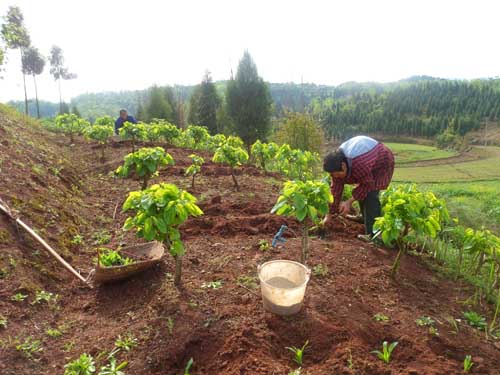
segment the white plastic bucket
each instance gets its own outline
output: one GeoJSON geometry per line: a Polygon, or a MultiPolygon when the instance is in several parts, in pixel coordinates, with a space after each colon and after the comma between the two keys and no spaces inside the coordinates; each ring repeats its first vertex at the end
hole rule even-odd
{"type": "Polygon", "coordinates": [[[291,315],[300,311],[305,293],[307,284],[310,278],[310,270],[302,264],[297,262],[286,260],[273,260],[258,266],[258,274],[260,282],[264,307],[266,310],[279,315],[291,315]]]}

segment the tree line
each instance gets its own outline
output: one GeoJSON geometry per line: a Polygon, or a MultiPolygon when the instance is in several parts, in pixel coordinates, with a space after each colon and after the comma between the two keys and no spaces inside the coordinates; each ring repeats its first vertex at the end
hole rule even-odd
{"type": "Polygon", "coordinates": [[[59,94],[59,113],[64,113],[61,85],[61,80],[69,80],[77,77],[75,73],[70,73],[65,63],[62,49],[54,44],[51,49],[47,59],[32,43],[30,35],[24,21],[24,17],[19,7],[15,6],[8,7],[7,13],[3,18],[3,22],[1,26],[1,38],[3,42],[3,46],[0,45],[0,68],[5,62],[9,51],[19,51],[21,64],[20,68],[22,74],[24,93],[24,111],[27,116],[29,114],[28,101],[28,96],[26,84],[26,76],[32,76],[34,82],[36,106],[36,115],[39,119],[41,116],[36,77],[42,74],[47,60],[50,64],[50,73],[57,82],[59,94]]]}

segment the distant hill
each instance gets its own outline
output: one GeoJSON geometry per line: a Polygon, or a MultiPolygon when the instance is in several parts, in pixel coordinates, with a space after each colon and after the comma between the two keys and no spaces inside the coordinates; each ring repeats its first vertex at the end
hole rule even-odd
{"type": "MultiPolygon", "coordinates": [[[[309,111],[322,125],[329,136],[341,138],[362,132],[369,133],[431,137],[449,128],[462,135],[470,131],[479,129],[486,119],[496,123],[500,113],[500,79],[450,80],[427,76],[413,76],[402,80],[388,83],[368,82],[348,82],[335,86],[311,84],[283,83],[269,83],[270,92],[274,103],[274,116],[280,118],[286,109],[294,111],[309,111]]],[[[116,116],[121,108],[127,108],[131,114],[136,114],[139,103],[144,105],[148,97],[148,89],[132,91],[86,93],[73,98],[69,106],[77,107],[82,116],[91,120],[104,115],[116,116]]],[[[171,88],[177,101],[188,103],[195,86],[176,85],[171,88]]],[[[50,102],[41,102],[42,117],[52,117],[57,113],[58,105],[50,102]]],[[[224,97],[227,81],[217,81],[216,86],[220,96],[224,97]]],[[[21,112],[24,107],[24,102],[11,102],[21,112]]],[[[30,103],[30,114],[35,115],[35,106],[30,103]]]]}

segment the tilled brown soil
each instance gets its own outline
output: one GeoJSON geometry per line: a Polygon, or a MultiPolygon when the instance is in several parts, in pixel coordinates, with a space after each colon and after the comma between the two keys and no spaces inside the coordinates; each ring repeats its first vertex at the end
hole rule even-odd
{"type": "MultiPolygon", "coordinates": [[[[0,216],[0,268],[3,272],[0,281],[0,314],[8,319],[7,328],[0,328],[0,374],[63,374],[63,365],[86,351],[103,364],[107,353],[113,349],[116,338],[130,333],[138,339],[138,345],[129,352],[117,353],[118,360],[128,360],[127,375],[182,374],[189,357],[195,360],[191,374],[286,374],[296,367],[286,346],[300,346],[308,339],[310,344],[304,356],[303,374],[461,374],[463,358],[469,353],[474,358],[473,374],[500,374],[500,344],[462,322],[457,322],[458,332],[448,321],[451,317],[461,319],[464,311],[472,309],[492,318],[488,306],[466,306],[474,291],[462,284],[442,278],[428,269],[421,258],[412,255],[403,259],[400,276],[396,281],[389,277],[388,269],[395,255],[393,251],[364,244],[354,237],[363,228],[355,224],[334,223],[325,240],[312,238],[309,266],[323,265],[329,270],[325,276],[313,275],[308,287],[303,310],[294,317],[279,317],[263,310],[257,278],[257,265],[272,259],[299,259],[298,226],[293,220],[277,217],[269,212],[279,193],[281,179],[252,168],[244,168],[239,175],[241,192],[235,192],[226,169],[209,163],[191,190],[190,180],[179,173],[162,172],[154,181],[174,182],[197,196],[206,215],[187,222],[181,229],[186,248],[182,288],[175,288],[172,281],[173,263],[168,254],[160,265],[130,280],[88,289],[62,269],[41,248],[16,229],[4,216],[0,216]],[[262,251],[257,247],[260,239],[269,241],[282,224],[288,224],[287,241],[281,248],[262,251]],[[28,359],[14,346],[29,336],[42,341],[43,350],[28,359]],[[389,365],[383,364],[370,351],[380,349],[384,341],[399,341],[389,365]],[[57,305],[31,304],[38,288],[59,294],[57,305]],[[431,334],[427,327],[418,327],[414,319],[430,315],[436,322],[437,334],[431,334]],[[56,339],[45,334],[48,327],[59,327],[63,334],[56,339]],[[19,291],[29,296],[24,302],[11,302],[10,297],[19,291]],[[373,317],[377,312],[389,316],[389,322],[376,322],[373,317]],[[203,283],[222,281],[220,289],[203,288],[203,283]]],[[[12,143],[8,149],[10,160],[2,166],[2,174],[8,173],[9,186],[0,180],[0,196],[21,210],[24,217],[85,275],[91,270],[97,241],[105,234],[111,235],[108,247],[139,242],[130,234],[120,230],[126,216],[119,208],[127,192],[140,186],[139,181],[115,179],[108,174],[117,164],[101,165],[93,149],[81,141],[71,148],[57,137],[47,136],[47,154],[58,155],[76,168],[62,177],[45,177],[31,171],[30,156],[16,154],[12,143]],[[71,245],[69,241],[76,232],[84,237],[84,245],[71,245]]],[[[117,146],[108,150],[108,160],[120,160],[129,148],[117,146]]],[[[181,169],[191,150],[170,149],[181,169]]]]}

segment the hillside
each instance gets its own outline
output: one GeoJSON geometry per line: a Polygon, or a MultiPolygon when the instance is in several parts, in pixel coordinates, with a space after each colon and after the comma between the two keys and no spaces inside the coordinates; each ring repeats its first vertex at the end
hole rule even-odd
{"type": "MultiPolygon", "coordinates": [[[[287,110],[300,111],[307,110],[320,123],[329,138],[342,139],[360,133],[377,134],[401,137],[407,136],[433,138],[447,129],[461,136],[473,131],[479,131],[487,120],[490,128],[497,129],[500,116],[500,79],[471,80],[448,80],[423,76],[390,83],[366,83],[350,82],[335,86],[308,84],[280,83],[268,83],[269,88],[274,104],[274,116],[279,119],[287,110]]],[[[104,115],[116,116],[120,108],[128,108],[131,113],[137,113],[138,105],[146,106],[149,94],[149,90],[96,93],[80,95],[72,99],[71,106],[76,106],[82,115],[91,119],[104,115]]],[[[195,87],[175,85],[168,90],[177,103],[185,103],[183,118],[187,118],[189,98],[195,87]]],[[[223,99],[227,81],[215,82],[219,96],[223,99]]],[[[42,103],[42,112],[46,113],[52,110],[54,116],[56,110],[52,104],[42,103]]],[[[22,112],[23,102],[12,103],[22,112]]],[[[30,110],[34,115],[34,105],[30,110]]]]}
{"type": "MultiPolygon", "coordinates": [[[[461,374],[463,358],[469,353],[474,359],[474,373],[494,375],[500,373],[500,344],[459,320],[469,308],[466,303],[475,292],[472,287],[445,278],[426,267],[425,257],[409,256],[403,259],[400,276],[397,281],[390,278],[388,270],[395,256],[395,251],[362,243],[354,237],[363,229],[358,225],[335,222],[326,239],[311,238],[311,267],[321,265],[327,272],[315,272],[308,287],[304,309],[296,316],[284,318],[263,311],[256,275],[257,265],[272,259],[299,259],[300,241],[294,234],[299,229],[295,221],[269,214],[283,182],[279,175],[245,166],[238,176],[242,192],[234,192],[228,167],[212,164],[209,153],[201,153],[207,160],[193,190],[184,174],[192,149],[169,148],[177,164],[161,172],[152,182],[168,181],[188,190],[198,197],[205,215],[189,221],[180,229],[187,251],[184,261],[183,287],[177,289],[171,281],[175,263],[167,255],[160,265],[132,279],[118,283],[88,288],[74,278],[2,215],[0,219],[0,314],[7,319],[6,328],[0,328],[0,373],[7,375],[32,374],[51,375],[64,373],[63,365],[83,353],[90,353],[101,365],[119,337],[133,336],[138,344],[128,352],[123,350],[116,354],[119,361],[127,361],[126,374],[143,375],[180,374],[189,358],[195,359],[192,375],[287,374],[295,367],[286,346],[302,346],[307,339],[311,343],[304,357],[305,374],[429,375],[461,374]],[[270,240],[283,223],[292,228],[283,247],[262,252],[258,244],[261,239],[270,240]],[[369,352],[380,348],[383,340],[400,342],[389,365],[385,365],[369,352]],[[31,359],[15,348],[29,338],[40,341],[42,351],[33,353],[31,359]],[[436,322],[437,335],[415,324],[415,319],[430,315],[436,322]],[[36,290],[58,294],[58,299],[48,304],[34,304],[36,290]],[[23,302],[11,299],[17,292],[28,296],[23,302]],[[381,323],[373,318],[378,313],[391,318],[381,323]],[[207,288],[206,284],[217,281],[221,287],[207,288]],[[48,329],[59,331],[60,335],[48,334],[48,329]]],[[[48,133],[31,120],[27,121],[4,106],[0,106],[0,197],[10,205],[86,277],[91,272],[96,247],[138,243],[134,235],[121,229],[127,215],[119,209],[128,192],[140,188],[139,180],[118,180],[110,174],[130,150],[130,143],[117,143],[106,149],[107,161],[101,164],[95,147],[79,138],[72,147],[63,136],[48,133]],[[80,245],[74,239],[77,234],[84,239],[80,245]]],[[[492,312],[487,305],[473,307],[491,320],[492,312]]]]}

